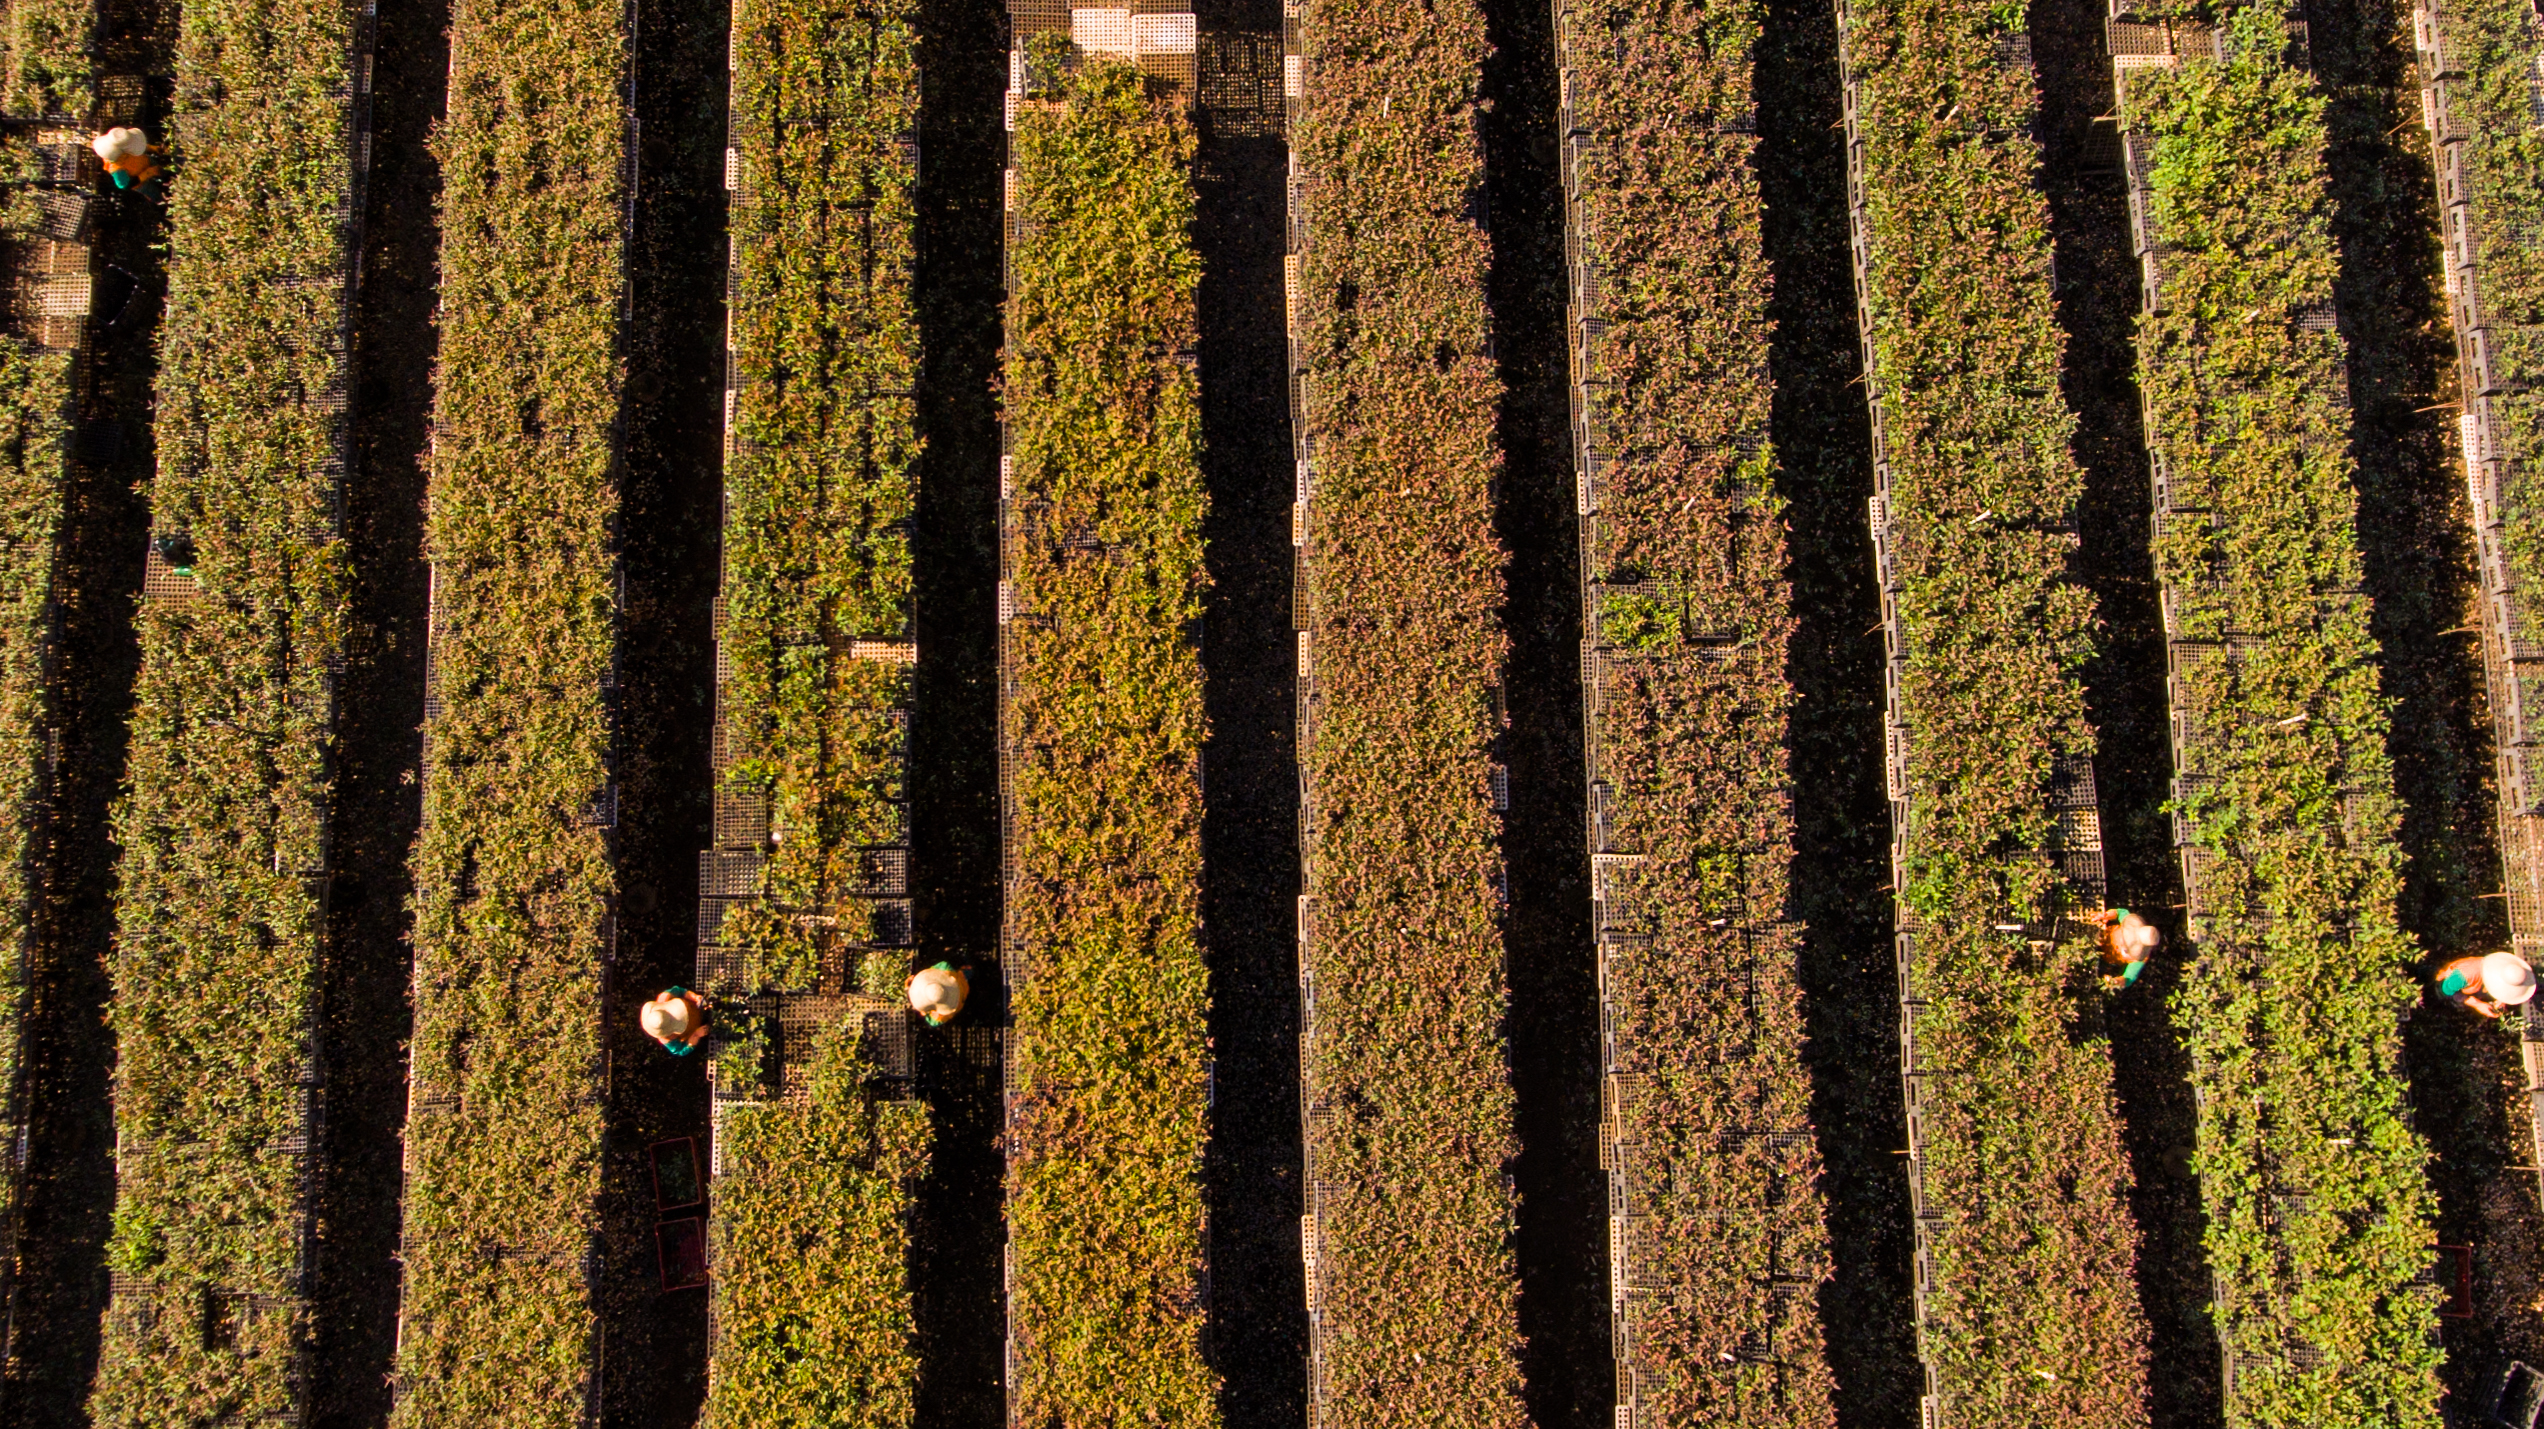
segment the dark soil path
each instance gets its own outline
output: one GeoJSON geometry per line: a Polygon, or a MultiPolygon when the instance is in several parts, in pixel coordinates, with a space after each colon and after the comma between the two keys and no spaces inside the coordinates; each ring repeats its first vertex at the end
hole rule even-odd
{"type": "MultiPolygon", "coordinates": [[[[38,857],[39,896],[25,1071],[30,1123],[15,1332],[0,1398],[0,1424],[82,1427],[107,1295],[104,1253],[114,1195],[111,1089],[115,1040],[103,1017],[112,991],[105,958],[112,942],[115,859],[108,816],[123,773],[138,651],[132,623],[148,527],[147,484],[156,467],[150,416],[164,275],[158,251],[162,210],[139,197],[103,200],[93,236],[101,266],[89,355],[78,374],[80,411],[57,564],[57,652],[52,698],[59,744],[45,849],[38,857]]],[[[174,5],[156,0],[112,0],[103,7],[99,74],[146,76],[142,125],[159,129],[168,96],[174,5]]]]}
{"type": "Polygon", "coordinates": [[[619,910],[615,961],[607,976],[608,1117],[601,1185],[601,1418],[615,1429],[673,1429],[693,1423],[705,1393],[706,1291],[662,1289],[656,1246],[657,1209],[647,1148],[660,1139],[707,1136],[707,1096],[702,1059],[668,1058],[640,1032],[635,1010],[663,987],[694,981],[698,853],[712,841],[710,745],[714,677],[711,608],[719,579],[726,198],[722,183],[730,10],[724,0],[637,0],[633,7],[635,211],[628,265],[630,290],[620,528],[624,580],[616,712],[619,910]]]}
{"type": "MultiPolygon", "coordinates": [[[[2039,0],[2030,21],[2042,98],[2043,181],[2051,203],[2061,323],[2068,341],[2062,396],[2080,420],[2072,451],[2086,474],[2076,575],[2094,594],[2102,626],[2097,657],[2085,672],[2089,711],[2100,744],[2095,761],[2110,902],[2140,911],[2182,948],[2180,871],[2163,805],[2170,792],[2171,758],[2164,644],[2151,555],[2151,497],[2135,372],[2134,326],[2140,305],[2140,275],[2129,230],[2101,8],[2087,0],[2039,0]]],[[[2108,1017],[2124,1136],[2135,1178],[2131,1207],[2139,1229],[2138,1286],[2151,1334],[2150,1412],[2156,1429],[2200,1429],[2220,1422],[2223,1367],[2207,1310],[2210,1296],[2199,1185],[2187,1172],[2197,1125],[2185,1051],[2166,1004],[2183,965],[2167,957],[2135,988],[2111,998],[2108,1017]]]]}
{"type": "Polygon", "coordinates": [[[1607,1198],[1598,1145],[1601,1061],[1597,967],[1591,926],[1580,655],[1581,607],[1579,534],[1571,442],[1563,197],[1558,166],[1558,71],[1550,9],[1532,0],[1487,0],[1484,7],[1494,54],[1486,66],[1483,132],[1492,262],[1488,285],[1504,395],[1499,430],[1503,451],[1496,529],[1510,559],[1503,619],[1512,646],[1503,677],[1509,723],[1503,742],[1510,789],[1503,850],[1508,873],[1509,1041],[1521,1154],[1512,1168],[1519,1196],[1517,1247],[1526,1403],[1540,1429],[1583,1429],[1612,1423],[1616,1393],[1607,1262],[1607,1198]]]}
{"type": "Polygon", "coordinates": [[[1882,648],[1866,511],[1873,484],[1848,240],[1834,12],[1825,0],[1769,0],[1758,69],[1759,169],[1766,212],[1764,239],[1775,282],[1771,437],[1780,458],[1779,493],[1788,501],[1795,616],[1791,676],[1799,697],[1792,725],[1796,836],[1793,913],[1807,928],[1799,967],[1835,1274],[1819,1296],[1841,1423],[1848,1429],[1901,1429],[1916,1422],[1923,1381],[1913,1338],[1904,1116],[1898,1054],[1898,1015],[1881,748],[1882,648]]]}
{"type": "Polygon", "coordinates": [[[1258,0],[1203,1],[1199,79],[1196,243],[1204,267],[1200,297],[1203,463],[1211,504],[1206,526],[1205,698],[1211,733],[1205,754],[1204,883],[1215,1082],[1206,1176],[1210,1221],[1210,1355],[1223,1380],[1221,1410],[1230,1429],[1295,1429],[1306,1422],[1306,1323],[1299,1218],[1303,1211],[1295,900],[1300,888],[1290,513],[1295,484],[1289,408],[1283,287],[1287,156],[1277,5],[1258,0]]]}
{"type": "Polygon", "coordinates": [[[974,1003],[962,1028],[922,1039],[921,1070],[936,1119],[937,1149],[919,1204],[917,1306],[921,1360],[919,1423],[926,1429],[994,1429],[1005,1424],[1001,1117],[998,1031],[1004,1016],[999,969],[999,822],[996,755],[997,412],[994,391],[1001,327],[1003,113],[1007,25],[1001,0],[920,0],[922,94],[917,287],[922,350],[919,421],[924,442],[913,547],[919,661],[910,747],[914,889],[922,957],[973,963],[974,1003]]]}
{"type": "Polygon", "coordinates": [[[418,819],[427,570],[422,555],[425,446],[431,409],[437,285],[439,173],[424,144],[443,111],[448,58],[445,0],[384,8],[375,47],[371,172],[364,221],[363,279],[355,311],[353,459],[344,494],[345,532],[353,575],[345,673],[338,686],[328,945],[321,992],[326,1108],[313,1317],[312,1424],[320,1429],[384,1423],[401,1285],[398,1267],[411,967],[408,863],[418,819]]]}

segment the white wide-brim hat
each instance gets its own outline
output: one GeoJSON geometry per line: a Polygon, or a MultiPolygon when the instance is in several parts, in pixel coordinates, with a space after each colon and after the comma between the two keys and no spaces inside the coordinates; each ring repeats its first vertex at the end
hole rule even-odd
{"type": "Polygon", "coordinates": [[[666,1002],[660,1001],[648,1003],[640,1016],[644,1030],[650,1035],[658,1037],[683,1037],[690,1029],[689,1009],[685,999],[666,1002]]]}
{"type": "Polygon", "coordinates": [[[2481,967],[2484,992],[2492,1000],[2508,1005],[2523,1005],[2535,996],[2538,978],[2525,960],[2511,953],[2497,952],[2484,956],[2481,967]]]}
{"type": "Polygon", "coordinates": [[[951,1013],[959,1010],[958,994],[959,985],[953,975],[931,967],[914,975],[908,986],[908,995],[913,1009],[922,1014],[951,1013]]]}
{"type": "Polygon", "coordinates": [[[2146,922],[2133,920],[2124,924],[2120,930],[2119,941],[2124,948],[2134,951],[2151,952],[2162,944],[2161,932],[2146,922]]]}

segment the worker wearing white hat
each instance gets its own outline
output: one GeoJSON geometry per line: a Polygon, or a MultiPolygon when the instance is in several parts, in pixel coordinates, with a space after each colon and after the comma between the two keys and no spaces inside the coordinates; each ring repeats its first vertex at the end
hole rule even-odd
{"type": "Polygon", "coordinates": [[[704,1002],[696,993],[676,985],[644,1004],[640,1012],[640,1024],[645,1032],[673,1055],[687,1056],[704,1040],[708,1031],[708,1019],[704,1002]]]}
{"type": "Polygon", "coordinates": [[[2113,987],[2133,986],[2145,970],[2152,955],[2162,942],[2160,931],[2139,915],[2126,908],[2115,908],[2086,914],[2086,920],[2101,929],[2102,959],[2113,987]]]}
{"type": "Polygon", "coordinates": [[[940,962],[910,977],[907,990],[911,1006],[932,1025],[943,1025],[959,1013],[968,998],[969,988],[966,973],[945,962],[940,962]]]}
{"type": "Polygon", "coordinates": [[[153,151],[146,132],[138,128],[118,126],[97,135],[92,141],[92,146],[117,190],[128,189],[138,184],[146,187],[161,176],[162,171],[152,157],[153,151]]]}
{"type": "Polygon", "coordinates": [[[2526,960],[2512,953],[2496,952],[2485,955],[2456,958],[2438,969],[2437,991],[2457,1004],[2486,1018],[2498,1018],[2507,1007],[2526,1005],[2537,993],[2537,976],[2526,960]]]}

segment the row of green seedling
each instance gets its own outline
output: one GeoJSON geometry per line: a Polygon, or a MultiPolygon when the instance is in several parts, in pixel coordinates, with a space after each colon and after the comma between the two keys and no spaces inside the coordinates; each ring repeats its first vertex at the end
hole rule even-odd
{"type": "Polygon", "coordinates": [[[595,1413],[600,1345],[594,1298],[614,919],[612,705],[621,588],[617,558],[628,200],[627,15],[620,0],[461,0],[452,13],[447,111],[433,142],[441,173],[441,304],[425,532],[431,575],[422,825],[413,864],[415,957],[395,1425],[578,1426],[595,1413]]]}
{"type": "MultiPolygon", "coordinates": [[[[2536,464],[2544,455],[2544,358],[2534,340],[2544,309],[2544,271],[2529,235],[2544,218],[2544,189],[2531,158],[2534,125],[2544,92],[2534,59],[2544,44],[2532,6],[2486,0],[2423,1],[2413,11],[2424,123],[2429,135],[2443,226],[2445,289],[2458,348],[2461,401],[2458,426],[2481,578],[2483,645],[2497,757],[2498,820],[2511,944],[2531,962],[2544,961],[2544,720],[2544,641],[2531,607],[2544,595],[2544,514],[2536,506],[2536,464]]],[[[2544,1086],[2544,1019],[2528,1017],[2522,1047],[2529,1086],[2544,1086]]],[[[2544,1105],[2531,1118],[2536,1167],[2544,1167],[2544,1105]]]]}
{"type": "Polygon", "coordinates": [[[2138,339],[2175,738],[2174,810],[2194,958],[2176,1003],[2199,1107],[2197,1158],[2230,1425],[2302,1423],[2340,1429],[2439,1423],[2432,1289],[2426,1286],[2433,1206],[2400,1072],[2400,1022],[2416,1001],[2414,946],[2395,921],[2402,864],[2389,741],[2358,543],[2345,346],[2334,321],[2335,254],[2325,167],[2325,98],[2305,67],[2303,28],[2266,5],[2232,13],[2214,30],[2172,16],[2171,53],[2118,66],[2120,124],[2146,282],[2138,339]]]}
{"type": "Polygon", "coordinates": [[[1574,450],[1583,553],[1584,713],[1592,817],[1588,821],[1603,1033],[1602,1164],[1608,1168],[1609,1257],[1619,1423],[1833,1426],[1833,1387],[1815,1302],[1830,1265],[1795,974],[1801,929],[1788,920],[1792,839],[1786,663],[1793,622],[1782,515],[1766,433],[1772,400],[1752,78],[1764,7],[1725,0],[1672,16],[1619,0],[1558,0],[1574,450]]]}
{"type": "MultiPolygon", "coordinates": [[[[1201,1170],[1208,1112],[1208,976],[1201,931],[1202,528],[1207,502],[1201,470],[1191,129],[1188,43],[1150,58],[1124,34],[1080,34],[1081,49],[1036,12],[1017,11],[1010,100],[999,600],[1004,921],[1001,945],[1010,1003],[1005,1100],[1009,1424],[1121,1422],[1200,1427],[1219,1423],[1219,1380],[1204,1355],[1208,1239],[1201,1170]]],[[[1152,39],[1179,17],[1154,15],[1143,34],[1152,39]]]]}
{"type": "Polygon", "coordinates": [[[1521,1397],[1511,1164],[1516,1148],[1507,1053],[1501,674],[1509,646],[1499,623],[1506,555],[1493,529],[1500,381],[1490,339],[1477,108],[1487,41],[1481,7],[1461,2],[1417,10],[1364,0],[1319,0],[1284,25],[1294,69],[1289,300],[1298,473],[1298,687],[1305,886],[1299,919],[1311,1421],[1321,1429],[1507,1429],[1528,1422],[1521,1397]]]}
{"type": "Polygon", "coordinates": [[[714,848],[703,857],[697,986],[714,1000],[710,1329],[706,1423],[712,1426],[830,1425],[906,1429],[916,1414],[917,1365],[910,1281],[913,1197],[932,1137],[925,1106],[880,1084],[886,1047],[906,1077],[909,1013],[898,1006],[909,934],[905,769],[912,644],[909,540],[919,451],[913,397],[918,345],[911,285],[918,85],[910,6],[858,7],[815,0],[744,0],[732,18],[723,592],[717,603],[714,848]]]}
{"type": "Polygon", "coordinates": [[[2064,341],[2054,315],[2048,205],[2040,190],[2028,38],[2003,11],[1968,0],[1875,0],[1839,8],[1852,234],[1875,462],[1872,524],[1887,654],[1885,760],[1891,807],[1917,1326],[1932,1423],[1955,1426],[2144,1424],[2147,1328],[2133,1289],[2135,1241],[2092,936],[2080,917],[2103,899],[2099,827],[2080,668],[2091,652],[2092,598],[2070,576],[2082,477],[2068,450],[2076,421],[2058,396],[2064,341]]]}

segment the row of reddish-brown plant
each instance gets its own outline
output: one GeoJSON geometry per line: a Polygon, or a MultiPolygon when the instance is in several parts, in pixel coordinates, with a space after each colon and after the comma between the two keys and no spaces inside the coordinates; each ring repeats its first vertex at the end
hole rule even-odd
{"type": "Polygon", "coordinates": [[[1367,0],[1324,0],[1307,13],[1306,105],[1293,134],[1297,164],[1311,182],[1297,302],[1308,504],[1309,633],[1300,673],[1312,710],[1300,740],[1306,788],[1307,971],[1315,991],[1303,1052],[1314,1223],[1315,1383],[1332,1429],[1506,1429],[1526,1422],[1518,1376],[1517,1286],[1511,1251],[1513,1104],[1506,1057],[1502,874],[1490,771],[1501,722],[1494,693],[1508,646],[1499,625],[1504,554],[1492,530],[1499,378],[1488,348],[1477,87],[1488,46],[1481,8],[1466,0],[1417,9],[1367,0]]]}
{"type": "Polygon", "coordinates": [[[1773,456],[1764,441],[1770,407],[1768,284],[1751,126],[1751,68],[1764,8],[1752,0],[1587,0],[1567,11],[1563,37],[1572,104],[1571,219],[1591,316],[1606,325],[1575,397],[1592,461],[1587,623],[1607,654],[1585,711],[1607,818],[1600,872],[1604,991],[1615,1039],[1611,1107],[1617,1176],[1646,1232],[1631,1238],[1631,1369],[1617,1396],[1651,1422],[1831,1426],[1833,1389],[1810,1285],[1829,1268],[1795,970],[1799,931],[1786,920],[1791,839],[1785,660],[1793,623],[1773,456]]]}

